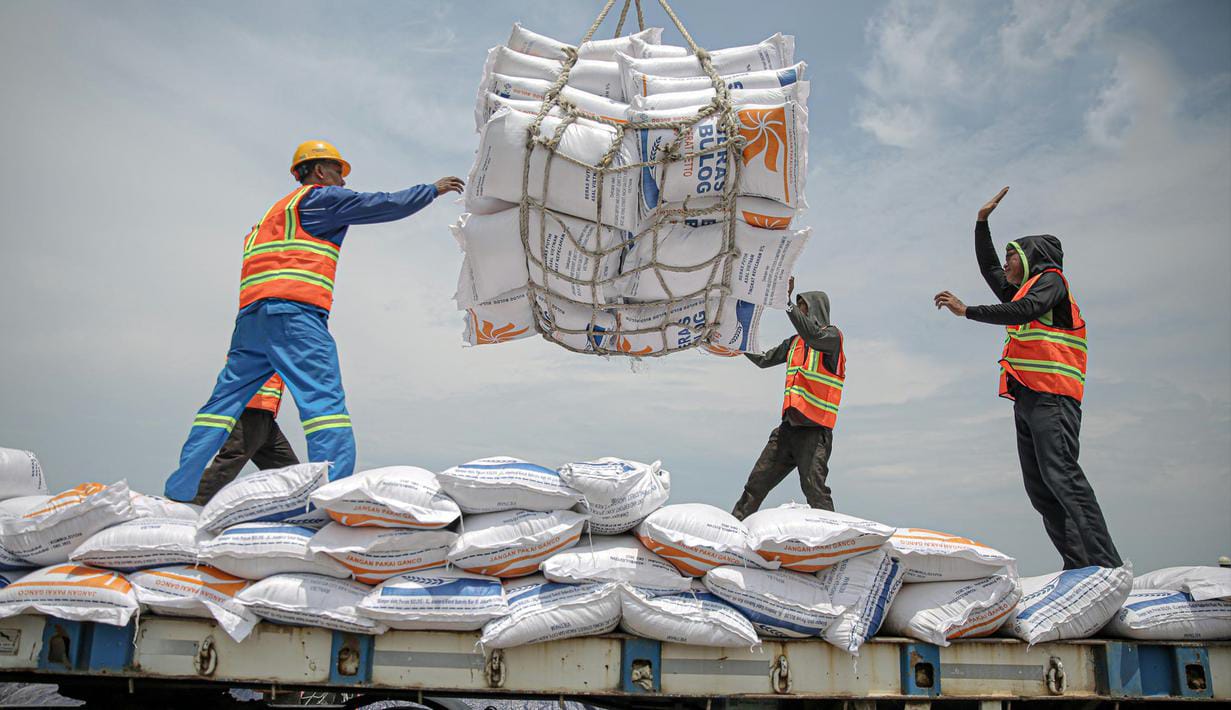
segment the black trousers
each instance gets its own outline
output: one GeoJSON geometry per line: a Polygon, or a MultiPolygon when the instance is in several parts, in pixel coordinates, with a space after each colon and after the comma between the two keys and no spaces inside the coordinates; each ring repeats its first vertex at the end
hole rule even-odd
{"type": "Polygon", "coordinates": [[[1012,390],[1019,456],[1026,490],[1032,504],[1042,517],[1045,530],[1063,560],[1064,570],[1089,566],[1120,567],[1123,563],[1113,543],[1095,493],[1078,463],[1081,404],[1070,397],[1034,391],[1014,382],[1012,390]]]}
{"type": "Polygon", "coordinates": [[[833,511],[834,507],[830,489],[826,484],[828,473],[828,462],[832,447],[832,429],[819,426],[798,426],[784,421],[771,434],[745,485],[743,493],[732,511],[735,517],[742,520],[758,510],[765,497],[794,469],[798,468],[801,486],[810,507],[833,511]]]}
{"type": "Polygon", "coordinates": [[[297,456],[278,426],[274,414],[268,411],[252,408],[246,408],[219,452],[204,472],[199,484],[197,494],[191,503],[204,505],[224,486],[236,478],[249,459],[261,470],[285,467],[299,463],[297,456]]]}

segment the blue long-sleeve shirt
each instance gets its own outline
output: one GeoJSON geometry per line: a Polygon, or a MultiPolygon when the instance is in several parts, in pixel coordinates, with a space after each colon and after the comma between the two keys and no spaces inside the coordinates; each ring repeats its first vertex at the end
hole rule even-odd
{"type": "MultiPolygon", "coordinates": [[[[356,192],[342,187],[327,186],[311,190],[299,203],[300,227],[311,236],[331,242],[341,247],[349,225],[374,224],[395,221],[410,216],[430,204],[438,195],[433,184],[421,184],[396,192],[356,192]]],[[[241,315],[267,301],[283,299],[262,299],[240,310],[241,315]]],[[[288,302],[327,315],[325,310],[309,304],[288,302]]]]}
{"type": "Polygon", "coordinates": [[[328,186],[312,190],[299,203],[300,225],[309,235],[341,245],[349,225],[382,223],[404,219],[430,204],[437,197],[434,185],[425,184],[415,186],[396,192],[374,192],[360,193],[342,187],[328,186]]]}

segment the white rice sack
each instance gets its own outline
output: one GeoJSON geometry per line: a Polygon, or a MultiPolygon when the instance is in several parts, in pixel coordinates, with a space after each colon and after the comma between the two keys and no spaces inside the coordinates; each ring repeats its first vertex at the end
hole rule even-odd
{"type": "Polygon", "coordinates": [[[446,527],[462,515],[456,503],[444,493],[434,474],[424,469],[411,466],[392,466],[364,471],[323,485],[311,494],[310,500],[317,507],[326,510],[333,519],[347,526],[433,529],[446,527]]]}
{"type": "Polygon", "coordinates": [[[75,562],[96,567],[128,572],[151,567],[180,564],[193,564],[197,561],[199,532],[195,520],[161,517],[151,517],[132,520],[104,529],[88,538],[72,552],[70,559],[75,562]]]}
{"type": "Polygon", "coordinates": [[[1214,641],[1231,640],[1231,602],[1215,599],[1200,601],[1188,593],[1168,590],[1150,590],[1134,589],[1130,593],[1125,604],[1112,618],[1100,634],[1142,640],[1177,641],[1214,641]]]}
{"type": "Polygon", "coordinates": [[[902,586],[903,570],[902,565],[883,548],[876,551],[844,560],[816,574],[829,592],[831,602],[844,608],[838,619],[827,628],[823,635],[825,640],[853,655],[858,655],[859,648],[879,630],[891,605],[902,586]]]}
{"type": "Polygon", "coordinates": [[[888,633],[914,638],[940,646],[948,646],[951,640],[987,636],[997,631],[1012,612],[1021,596],[1021,589],[1015,578],[1005,575],[996,575],[979,580],[909,584],[904,585],[890,608],[883,627],[888,633]]]}
{"type": "Polygon", "coordinates": [[[417,573],[401,574],[383,581],[357,605],[360,613],[396,629],[421,630],[471,631],[481,628],[488,621],[507,615],[509,610],[501,581],[497,578],[478,575],[455,569],[441,569],[417,573]]]}
{"type": "Polygon", "coordinates": [[[1038,576],[1020,578],[1023,595],[1002,630],[1009,635],[1026,641],[1030,644],[1061,640],[1086,638],[1099,630],[1122,608],[1131,590],[1132,578],[1131,564],[1118,568],[1087,567],[1038,576]]]}
{"type": "MultiPolygon", "coordinates": [[[[15,556],[37,566],[43,566],[67,562],[72,551],[87,538],[101,530],[134,518],[136,514],[131,503],[130,492],[125,480],[113,484],[85,483],[57,495],[47,498],[40,496],[17,498],[7,502],[12,506],[29,505],[12,517],[0,517],[0,546],[15,556]]],[[[12,513],[14,507],[5,507],[12,513]]]]}
{"type": "MultiPolygon", "coordinates": [[[[541,104],[553,83],[547,80],[494,74],[484,75],[475,110],[476,130],[481,131],[483,126],[508,99],[516,102],[508,105],[537,115],[541,108],[541,104]]],[[[560,90],[559,98],[571,105],[581,117],[599,121],[626,122],[629,104],[567,85],[560,90]]],[[[557,109],[553,107],[553,115],[557,115],[557,109]]]]}
{"type": "Polygon", "coordinates": [[[563,483],[557,471],[514,458],[501,456],[484,458],[450,468],[436,475],[440,485],[457,503],[463,513],[469,514],[516,510],[542,511],[567,510],[580,502],[582,494],[563,483]]]}
{"type": "Polygon", "coordinates": [[[354,633],[369,634],[380,634],[388,629],[387,625],[362,615],[356,606],[372,591],[371,587],[351,580],[334,578],[315,574],[276,574],[253,584],[237,594],[236,599],[259,617],[283,624],[314,626],[354,633]]]}
{"type": "MultiPolygon", "coordinates": [[[[535,328],[533,312],[525,287],[482,303],[473,303],[462,306],[465,312],[464,321],[463,344],[469,346],[497,344],[534,336],[538,334],[535,328]]],[[[459,291],[459,304],[463,297],[459,291]]]]}
{"type": "Polygon", "coordinates": [[[303,514],[308,511],[310,493],[327,482],[329,464],[324,462],[296,464],[285,468],[262,470],[240,476],[218,491],[201,512],[199,523],[201,529],[215,533],[238,523],[280,521],[303,514]]]}
{"type": "MultiPolygon", "coordinates": [[[[756,45],[728,48],[710,51],[712,67],[721,76],[755,71],[776,70],[791,66],[794,62],[794,37],[778,33],[756,45]]],[[[705,72],[696,56],[688,50],[681,56],[678,48],[667,48],[663,46],[638,45],[633,51],[644,51],[660,56],[634,57],[622,53],[615,57],[623,78],[625,95],[630,96],[637,94],[636,75],[651,75],[669,77],[706,77],[705,72]]]]}
{"type": "Polygon", "coordinates": [[[762,636],[801,638],[820,636],[845,609],[833,603],[826,585],[812,575],[782,570],[763,570],[752,568],[725,566],[711,569],[704,578],[706,588],[739,610],[762,636]]]}
{"type": "Polygon", "coordinates": [[[240,524],[226,529],[212,539],[201,542],[199,549],[199,559],[227,573],[250,580],[259,580],[274,575],[289,573],[306,573],[342,578],[350,577],[350,570],[327,554],[311,551],[309,544],[316,532],[308,528],[277,522],[254,522],[240,524]]]}
{"type": "MultiPolygon", "coordinates": [[[[482,198],[495,198],[514,203],[521,201],[523,167],[527,146],[527,137],[535,117],[521,112],[502,109],[496,112],[483,128],[475,163],[469,175],[466,191],[466,211],[473,213],[472,202],[482,198]]],[[[554,160],[547,188],[546,207],[585,219],[596,217],[598,175],[594,170],[563,160],[554,160]]],[[[601,222],[627,231],[636,228],[639,177],[635,169],[607,173],[604,178],[601,222]]],[[[588,165],[597,165],[610,149],[617,136],[615,128],[588,121],[571,123],[565,130],[557,147],[557,152],[588,165]]],[[[537,144],[531,154],[529,188],[532,199],[543,200],[543,176],[549,151],[537,144]]],[[[612,156],[611,167],[634,164],[638,159],[633,135],[627,135],[612,156]]],[[[540,133],[553,137],[562,120],[548,115],[542,120],[540,133]]]]}
{"type": "MultiPolygon", "coordinates": [[[[688,201],[687,212],[683,212],[685,203],[671,202],[642,203],[647,215],[641,224],[648,225],[657,221],[677,221],[691,227],[699,227],[721,223],[722,217],[720,197],[703,197],[688,201]]],[[[751,226],[766,229],[789,229],[798,211],[779,202],[763,198],[748,196],[736,196],[736,217],[751,226]]]]}
{"type": "Polygon", "coordinates": [[[33,571],[0,590],[0,618],[29,613],[37,613],[72,621],[88,621],[124,627],[138,610],[138,603],[131,584],[120,573],[74,564],[57,564],[33,571]]]}
{"type": "Polygon", "coordinates": [[[636,529],[637,538],[650,550],[665,558],[686,575],[701,577],[710,569],[723,565],[752,566],[773,569],[779,564],[764,560],[748,545],[748,532],[742,523],[729,513],[708,504],[677,504],[663,507],[648,516],[636,529]]]}
{"type": "Polygon", "coordinates": [[[34,452],[0,447],[0,499],[5,499],[24,496],[47,494],[48,492],[42,468],[34,452]]]}
{"type": "MultiPolygon", "coordinates": [[[[710,104],[716,98],[716,93],[712,87],[699,90],[657,94],[649,96],[635,95],[628,106],[635,111],[674,109],[688,109],[691,114],[710,104]]],[[[779,104],[794,101],[806,107],[810,93],[810,81],[798,81],[784,86],[777,86],[755,89],[732,89],[728,91],[729,98],[733,105],[759,104],[779,104]]]]}
{"type": "Polygon", "coordinates": [[[4,547],[2,536],[0,536],[0,571],[25,569],[35,567],[30,563],[25,561],[4,547]]]}
{"type": "MultiPolygon", "coordinates": [[[[716,67],[729,65],[743,60],[749,65],[774,63],[780,66],[792,62],[794,54],[794,37],[778,33],[757,44],[707,50],[716,67]]],[[[631,51],[625,53],[632,57],[647,59],[664,58],[692,57],[693,51],[688,47],[646,42],[637,37],[629,41],[631,51]]]]}
{"type": "MultiPolygon", "coordinates": [[[[682,223],[667,223],[658,227],[657,239],[651,231],[636,237],[624,261],[622,272],[628,274],[618,282],[618,291],[629,300],[658,300],[676,297],[701,297],[706,289],[721,276],[722,264],[719,255],[724,245],[726,228],[721,223],[692,227],[682,223]],[[653,267],[655,260],[662,265],[686,270],[661,270],[661,281],[653,267]],[[670,295],[664,287],[663,280],[671,290],[670,295]]],[[[808,241],[810,229],[796,231],[761,229],[736,220],[735,245],[738,253],[732,262],[731,298],[774,308],[785,308],[789,301],[787,284],[795,263],[808,241]]]]}
{"type": "Polygon", "coordinates": [[[140,571],[128,575],[139,603],[160,615],[215,619],[231,638],[239,642],[248,636],[258,621],[256,615],[237,601],[236,596],[249,586],[250,582],[205,565],[175,565],[140,571]]]}
{"type": "Polygon", "coordinates": [[[822,510],[799,504],[790,503],[774,508],[764,509],[750,515],[743,521],[750,533],[750,544],[765,559],[780,562],[783,568],[803,572],[818,572],[846,559],[876,550],[893,535],[895,528],[875,522],[831,511],[822,510]]]}
{"type": "Polygon", "coordinates": [[[1220,599],[1226,601],[1231,601],[1231,568],[1207,566],[1180,566],[1160,569],[1133,578],[1133,590],[1166,590],[1187,592],[1197,601],[1220,599]]]}
{"type": "Polygon", "coordinates": [[[149,495],[131,491],[131,502],[137,519],[146,518],[171,518],[198,523],[202,507],[194,504],[184,503],[176,501],[160,496],[149,495]]]}
{"type": "Polygon", "coordinates": [[[523,578],[505,581],[505,590],[509,611],[508,615],[494,620],[484,626],[480,644],[487,648],[509,648],[548,641],[609,633],[619,624],[621,612],[619,585],[599,583],[583,584],[564,584],[551,582],[539,574],[523,578]]]}
{"type": "Polygon", "coordinates": [[[562,61],[568,58],[568,50],[576,50],[575,46],[560,41],[525,28],[519,22],[515,22],[506,45],[511,50],[529,55],[562,61]]]}
{"type": "Polygon", "coordinates": [[[600,310],[596,312],[589,306],[585,306],[541,292],[535,294],[536,313],[541,319],[538,328],[550,339],[566,346],[586,352],[592,351],[601,346],[608,349],[613,347],[612,336],[602,334],[615,328],[617,319],[610,310],[600,310]],[[594,326],[591,332],[590,327],[592,317],[594,321],[594,326]]]}
{"type": "Polygon", "coordinates": [[[1014,558],[976,541],[947,533],[915,528],[899,528],[888,541],[894,552],[901,561],[906,572],[905,582],[909,583],[979,579],[1004,572],[1012,576],[1016,576],[1016,562],[1014,558]]]}
{"type": "MultiPolygon", "coordinates": [[[[806,109],[796,101],[773,105],[746,105],[738,107],[739,135],[747,142],[741,153],[740,183],[736,186],[738,194],[772,199],[794,208],[806,208],[805,186],[807,170],[808,117],[806,109]]],[[[641,171],[643,198],[651,206],[660,201],[679,202],[692,197],[719,194],[723,191],[728,173],[727,150],[714,150],[727,143],[719,126],[720,116],[712,115],[692,124],[680,148],[685,153],[699,153],[692,159],[672,161],[641,171]]],[[[677,140],[676,130],[655,128],[636,130],[640,157],[645,162],[659,159],[662,151],[677,140]]],[[[678,118],[679,110],[670,109],[662,111],[630,111],[630,120],[636,122],[678,118]]]]}
{"type": "Polygon", "coordinates": [[[699,581],[695,581],[689,591],[668,595],[660,595],[629,587],[621,587],[622,618],[621,629],[635,635],[662,641],[692,645],[723,647],[755,647],[761,645],[753,625],[733,606],[708,590],[699,581]]]}
{"type": "MultiPolygon", "coordinates": [[[[555,81],[563,67],[561,61],[520,53],[503,46],[498,46],[489,50],[483,72],[482,88],[488,83],[486,78],[493,74],[498,74],[551,81],[555,81]]],[[[571,69],[567,84],[587,92],[620,101],[624,100],[624,84],[621,80],[621,67],[615,60],[600,60],[587,58],[578,60],[571,69]]]]}
{"type": "Polygon", "coordinates": [[[1,589],[19,580],[28,574],[28,570],[6,570],[4,571],[0,571],[0,589],[1,589]]]}
{"type": "Polygon", "coordinates": [[[711,296],[706,307],[707,301],[699,298],[674,303],[669,307],[656,304],[621,309],[617,312],[616,323],[620,333],[611,344],[616,350],[640,357],[687,348],[697,343],[703,336],[705,326],[720,303],[719,297],[711,296]]]}
{"type": "MultiPolygon", "coordinates": [[[[622,81],[632,91],[626,95],[630,100],[638,96],[652,96],[667,93],[702,91],[714,89],[712,82],[708,76],[673,77],[650,74],[630,67],[623,69],[625,75],[622,81]]],[[[799,62],[791,66],[781,69],[740,72],[719,76],[729,90],[758,90],[785,87],[803,79],[806,72],[806,62],[799,62]]],[[[617,57],[617,65],[622,61],[617,57]]]]}
{"type": "Polygon", "coordinates": [[[589,583],[619,583],[637,587],[653,593],[674,593],[689,590],[692,578],[681,575],[675,567],[658,555],[649,551],[632,535],[606,536],[599,535],[580,543],[575,547],[554,554],[541,564],[540,569],[546,578],[555,582],[576,584],[589,583]]]}
{"type": "MultiPolygon", "coordinates": [[[[623,245],[632,237],[630,233],[604,226],[600,230],[591,222],[561,214],[544,213],[539,210],[530,210],[528,240],[530,251],[528,256],[519,234],[520,209],[512,209],[489,215],[462,214],[451,227],[454,236],[465,253],[473,281],[474,297],[482,302],[524,286],[530,278],[538,285],[575,300],[589,301],[592,295],[590,286],[557,276],[562,274],[575,280],[614,280],[620,265],[623,245]],[[599,251],[609,252],[602,256],[594,256],[599,251]]],[[[598,303],[615,301],[615,288],[611,283],[598,286],[598,303]]]]}
{"type": "Polygon", "coordinates": [[[463,529],[447,556],[449,562],[465,570],[484,575],[500,577],[518,577],[534,573],[542,562],[556,552],[576,545],[588,516],[568,511],[544,512],[520,511],[504,511],[466,517],[463,522],[463,529]]]}
{"type": "Polygon", "coordinates": [[[567,50],[576,49],[579,57],[591,59],[613,60],[617,52],[631,52],[634,41],[646,45],[658,45],[661,40],[662,28],[648,28],[636,33],[611,39],[593,40],[582,44],[579,48],[529,30],[516,23],[506,44],[508,48],[518,52],[562,61],[568,57],[567,50]]]}
{"type": "Polygon", "coordinates": [[[615,535],[629,531],[666,502],[670,492],[670,473],[662,469],[660,460],[647,464],[611,457],[605,457],[592,461],[566,464],[558,470],[564,484],[578,491],[584,496],[583,505],[590,516],[589,528],[592,533],[600,535],[615,535]]]}
{"type": "Polygon", "coordinates": [[[660,44],[663,28],[655,27],[649,27],[640,31],[619,37],[589,41],[580,45],[578,52],[579,58],[610,61],[614,61],[618,53],[632,53],[634,42],[642,46],[651,46],[660,44]]]}
{"type": "Polygon", "coordinates": [[[445,566],[447,553],[456,540],[458,534],[445,530],[414,530],[371,527],[350,527],[337,523],[331,523],[315,534],[307,545],[312,553],[324,553],[345,567],[357,581],[367,584],[376,584],[396,575],[417,572],[445,566]]]}

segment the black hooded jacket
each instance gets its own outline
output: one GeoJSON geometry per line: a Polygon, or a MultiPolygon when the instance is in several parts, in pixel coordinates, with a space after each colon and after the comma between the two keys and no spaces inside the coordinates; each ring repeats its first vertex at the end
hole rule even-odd
{"type": "MultiPolygon", "coordinates": [[[[822,291],[810,291],[799,294],[809,309],[807,316],[799,309],[788,303],[787,314],[798,335],[808,347],[821,352],[824,367],[831,372],[837,371],[842,339],[841,332],[836,326],[830,324],[830,303],[827,294],[822,291]]],[[[745,353],[746,357],[760,368],[767,368],[787,362],[795,335],[786,339],[777,346],[761,354],[745,353]]],[[[787,411],[785,418],[793,424],[800,426],[820,426],[792,410],[787,411]]]]}
{"type": "MultiPolygon", "coordinates": [[[[1017,301],[1012,300],[1018,289],[1007,281],[997,252],[991,240],[990,229],[986,221],[978,221],[975,230],[975,252],[981,270],[986,282],[1000,300],[1000,304],[967,307],[966,318],[980,322],[1008,326],[1029,323],[1052,311],[1053,323],[1057,328],[1072,328],[1072,318],[1068,308],[1056,308],[1067,300],[1068,292],[1064,280],[1054,272],[1042,275],[1023,298],[1017,301]]],[[[1050,268],[1063,269],[1063,252],[1060,240],[1052,235],[1032,235],[1010,242],[1009,247],[1017,249],[1028,279],[1050,268]]]]}

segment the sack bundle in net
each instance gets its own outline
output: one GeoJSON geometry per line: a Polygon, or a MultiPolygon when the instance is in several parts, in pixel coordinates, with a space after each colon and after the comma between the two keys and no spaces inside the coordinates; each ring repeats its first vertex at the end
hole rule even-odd
{"type": "Polygon", "coordinates": [[[452,229],[465,255],[455,299],[466,318],[464,341],[470,345],[501,343],[537,334],[576,353],[652,357],[695,348],[726,356],[758,350],[757,332],[763,309],[786,307],[788,278],[809,237],[809,229],[795,229],[796,216],[805,205],[808,130],[806,65],[794,61],[794,37],[777,34],[757,44],[707,52],[696,44],[665,0],[659,3],[688,46],[661,45],[661,28],[645,28],[639,1],[625,0],[614,40],[590,39],[617,2],[608,0],[578,46],[569,45],[515,25],[508,44],[489,50],[474,112],[481,140],[465,193],[465,212],[452,229]],[[635,6],[640,32],[620,36],[630,6],[635,6]]]}

